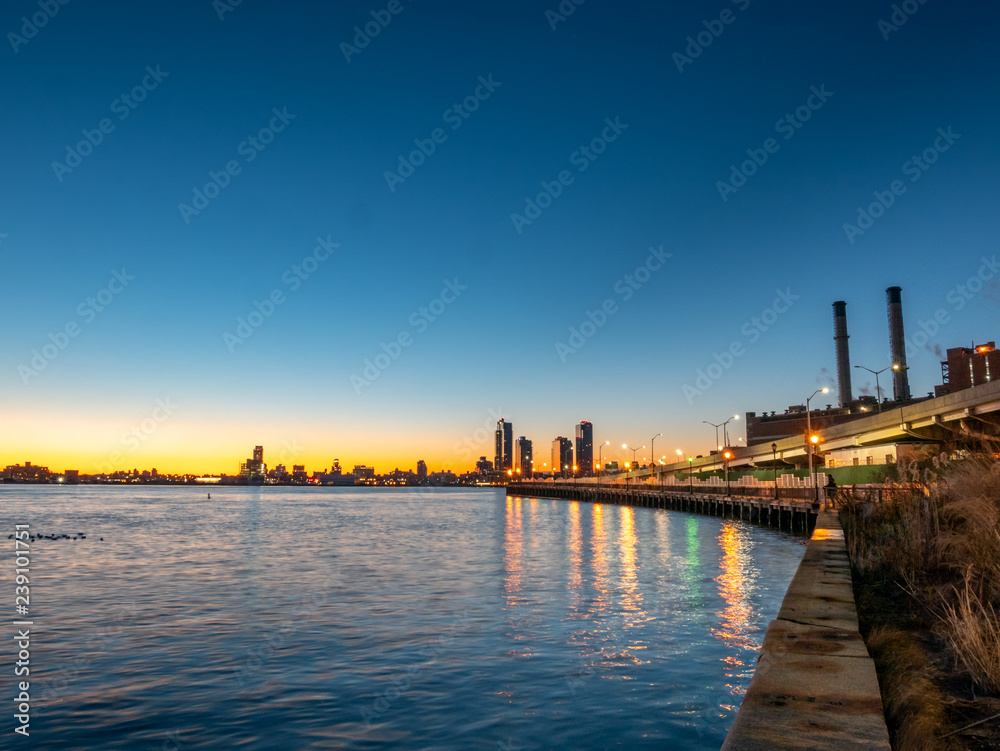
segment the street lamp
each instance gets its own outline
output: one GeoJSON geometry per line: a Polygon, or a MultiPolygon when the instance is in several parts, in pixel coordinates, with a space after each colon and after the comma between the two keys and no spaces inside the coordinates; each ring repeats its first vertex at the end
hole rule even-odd
{"type": "Polygon", "coordinates": [[[727,433],[726,426],[732,419],[739,420],[739,415],[734,415],[723,423],[723,430],[724,440],[725,446],[729,446],[728,436],[727,433]]]}
{"type": "Polygon", "coordinates": [[[773,459],[774,487],[774,499],[777,500],[778,498],[777,473],[776,454],[777,448],[776,442],[771,444],[773,459]]]}
{"type": "Polygon", "coordinates": [[[728,469],[729,469],[729,461],[732,456],[732,451],[726,450],[723,455],[725,462],[726,493],[727,498],[730,494],[730,485],[728,469]]]}
{"type": "Polygon", "coordinates": [[[719,444],[719,436],[718,429],[722,426],[725,443],[728,447],[728,438],[726,432],[726,427],[730,421],[734,419],[738,420],[740,416],[734,415],[725,421],[725,422],[717,424],[703,420],[703,424],[708,424],[716,428],[716,445],[721,450],[723,444],[719,444]]]}
{"type": "Polygon", "coordinates": [[[604,466],[602,458],[602,453],[604,445],[609,445],[611,442],[607,441],[599,447],[599,455],[600,473],[600,477],[603,478],[603,472],[604,466]]]}
{"type": "MultiPolygon", "coordinates": [[[[879,374],[889,369],[889,366],[878,371],[871,370],[871,369],[864,366],[856,365],[853,367],[863,369],[875,375],[876,383],[876,396],[878,411],[880,414],[881,410],[881,395],[878,378],[879,374]]],[[[894,369],[898,366],[892,366],[894,369]]]]}
{"type": "MultiPolygon", "coordinates": [[[[636,463],[635,456],[637,451],[641,448],[645,448],[645,446],[641,446],[643,447],[631,448],[633,452],[633,458],[631,467],[634,469],[636,463]]],[[[630,474],[630,470],[626,475],[626,483],[627,485],[629,480],[630,474]]],[[[627,444],[622,444],[622,448],[629,449],[627,444]]]]}
{"type": "MultiPolygon", "coordinates": [[[[657,433],[651,440],[651,447],[650,455],[655,463],[655,438],[662,435],[662,433],[657,433]]],[[[651,471],[655,471],[655,467],[651,467],[651,471]]]]}
{"type": "Polygon", "coordinates": [[[633,457],[632,464],[634,468],[636,461],[635,457],[637,451],[646,447],[644,446],[633,448],[628,447],[627,444],[623,444],[622,447],[629,450],[633,450],[633,457]]]}
{"type": "Polygon", "coordinates": [[[689,469],[689,491],[693,496],[693,458],[688,457],[689,469]]]}
{"type": "Polygon", "coordinates": [[[701,421],[705,424],[708,424],[716,428],[716,440],[715,445],[721,448],[721,444],[719,444],[719,438],[718,429],[723,426],[723,423],[715,424],[705,420],[701,421]]]}
{"type": "Polygon", "coordinates": [[[809,461],[809,472],[814,490],[814,499],[818,503],[818,490],[813,473],[813,445],[818,442],[818,437],[812,435],[811,426],[811,420],[810,403],[812,398],[820,393],[828,394],[829,390],[828,386],[817,390],[806,400],[807,414],[807,434],[810,442],[807,446],[808,457],[809,461]]]}

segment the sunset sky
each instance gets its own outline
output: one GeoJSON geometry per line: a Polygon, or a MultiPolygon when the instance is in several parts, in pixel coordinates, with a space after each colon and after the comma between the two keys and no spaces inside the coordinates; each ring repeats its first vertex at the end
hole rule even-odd
{"type": "MultiPolygon", "coordinates": [[[[0,13],[3,102],[0,202],[1,297],[0,466],[28,460],[54,469],[157,468],[162,472],[234,472],[258,443],[268,464],[342,465],[469,470],[479,455],[493,456],[492,427],[502,415],[547,458],[551,441],[584,419],[594,422],[596,443],[656,444],[658,454],[709,452],[715,432],[701,421],[798,404],[823,384],[837,401],[831,304],[846,299],[852,362],[877,370],[890,364],[884,289],[901,285],[914,396],[938,385],[943,350],[1000,338],[998,80],[997,5],[974,2],[902,3],[916,12],[893,22],[892,2],[747,0],[678,3],[583,3],[566,17],[551,3],[362,2],[216,3],[69,2],[50,19],[35,1],[15,0],[0,13]],[[717,361],[719,378],[697,380],[717,361]],[[858,213],[876,201],[871,222],[858,213]]],[[[874,381],[855,369],[855,394],[874,392],[874,381]]]]}

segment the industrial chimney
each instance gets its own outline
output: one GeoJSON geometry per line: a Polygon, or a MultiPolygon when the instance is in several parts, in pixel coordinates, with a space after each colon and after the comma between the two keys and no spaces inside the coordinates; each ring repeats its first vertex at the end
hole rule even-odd
{"type": "Polygon", "coordinates": [[[901,298],[901,287],[893,286],[886,289],[893,374],[894,394],[895,399],[901,401],[909,401],[910,395],[906,362],[906,355],[901,298]]]}
{"type": "Polygon", "coordinates": [[[846,408],[852,400],[851,369],[849,357],[848,335],[846,313],[846,302],[842,301],[833,302],[834,320],[834,328],[836,347],[840,408],[846,408]]]}

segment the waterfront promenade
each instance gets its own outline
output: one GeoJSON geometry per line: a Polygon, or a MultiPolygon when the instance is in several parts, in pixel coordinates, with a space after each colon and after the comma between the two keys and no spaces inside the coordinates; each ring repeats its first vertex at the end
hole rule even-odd
{"type": "Polygon", "coordinates": [[[842,527],[835,512],[825,511],[820,514],[806,552],[784,598],[778,617],[769,625],[753,678],[722,751],[778,751],[785,749],[890,750],[890,744],[876,671],[860,633],[849,564],[842,527]]]}

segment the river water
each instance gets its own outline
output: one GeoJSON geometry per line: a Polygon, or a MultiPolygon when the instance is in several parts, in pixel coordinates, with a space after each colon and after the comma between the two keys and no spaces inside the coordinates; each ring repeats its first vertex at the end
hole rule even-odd
{"type": "MultiPolygon", "coordinates": [[[[0,485],[4,540],[18,522],[43,535],[84,533],[87,539],[31,542],[30,738],[22,748],[471,749],[489,750],[646,748],[719,749],[749,682],[765,628],[774,617],[804,550],[802,539],[738,522],[668,511],[507,496],[496,490],[241,488],[207,488],[0,485]]],[[[0,683],[5,699],[13,698],[14,628],[7,620],[0,650],[0,683]]],[[[13,555],[0,573],[13,618],[13,555]]],[[[9,715],[2,736],[13,736],[9,715]]]]}

